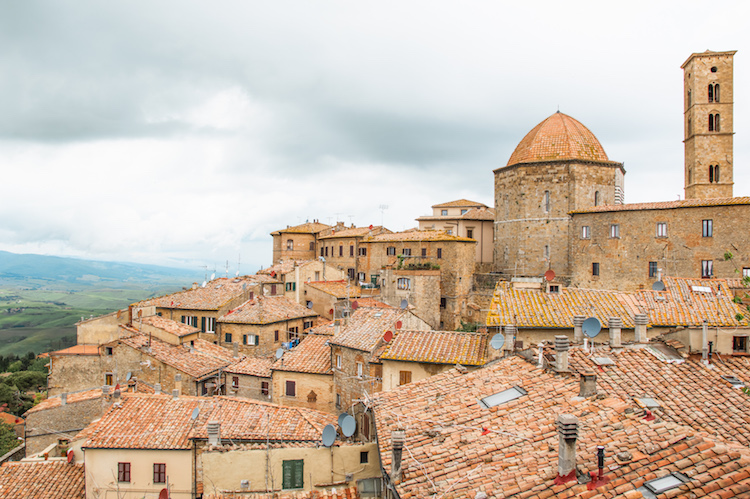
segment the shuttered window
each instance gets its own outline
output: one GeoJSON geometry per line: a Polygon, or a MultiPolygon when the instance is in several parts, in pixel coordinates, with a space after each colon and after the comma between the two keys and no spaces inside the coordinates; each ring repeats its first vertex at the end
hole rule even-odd
{"type": "Polygon", "coordinates": [[[399,374],[400,382],[399,380],[399,385],[404,385],[410,383],[412,378],[412,372],[410,371],[400,371],[399,374]]]}
{"type": "Polygon", "coordinates": [[[303,468],[304,460],[285,460],[283,463],[283,480],[282,489],[300,489],[304,487],[303,482],[303,468]]]}

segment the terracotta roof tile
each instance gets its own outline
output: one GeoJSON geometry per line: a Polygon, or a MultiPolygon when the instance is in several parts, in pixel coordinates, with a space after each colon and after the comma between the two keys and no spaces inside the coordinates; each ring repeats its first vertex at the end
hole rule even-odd
{"type": "Polygon", "coordinates": [[[450,331],[409,331],[398,331],[379,358],[385,360],[394,360],[442,364],[456,364],[476,366],[484,364],[486,360],[487,344],[487,334],[481,333],[450,331]]]}
{"type": "Polygon", "coordinates": [[[261,377],[270,378],[272,374],[271,371],[271,366],[273,363],[273,359],[268,358],[248,357],[238,362],[230,365],[223,369],[226,373],[239,374],[261,377]]]}
{"type": "Polygon", "coordinates": [[[53,352],[50,352],[50,355],[58,356],[65,355],[99,355],[99,349],[97,345],[74,345],[74,346],[61,350],[53,352]]]}
{"type": "Polygon", "coordinates": [[[124,394],[121,405],[111,407],[100,420],[91,424],[85,432],[82,447],[87,448],[156,449],[191,449],[190,439],[207,439],[207,423],[214,420],[221,423],[221,439],[307,442],[312,445],[319,443],[324,425],[335,422],[335,417],[311,409],[287,407],[253,400],[228,397],[181,397],[175,398],[165,395],[124,394]],[[199,409],[197,417],[194,421],[191,417],[195,408],[199,409]]]}
{"type": "Polygon", "coordinates": [[[198,328],[160,316],[155,315],[132,320],[136,324],[139,322],[159,329],[178,338],[201,332],[198,328]]]}
{"type": "MultiPolygon", "coordinates": [[[[97,388],[78,392],[67,393],[67,404],[73,404],[103,397],[103,393],[101,388],[97,388]]],[[[61,400],[59,396],[54,396],[44,400],[27,411],[25,415],[61,406],[61,400]]]]}
{"type": "Polygon", "coordinates": [[[5,462],[0,467],[0,495],[5,499],[26,499],[31,498],[62,499],[85,498],[85,485],[84,470],[82,465],[72,465],[62,461],[44,461],[42,462],[5,462]]]}
{"type": "Polygon", "coordinates": [[[730,489],[738,482],[743,486],[749,479],[743,473],[750,464],[750,448],[714,440],[689,428],[666,421],[645,421],[628,401],[614,397],[582,399],[578,397],[578,379],[552,375],[517,357],[511,357],[464,374],[455,369],[375,395],[372,400],[382,464],[385,473],[391,472],[391,432],[399,428],[405,431],[401,481],[395,488],[402,499],[421,497],[467,498],[482,490],[489,497],[567,497],[628,498],[637,497],[636,490],[646,480],[678,470],[691,478],[690,482],[674,492],[684,496],[700,487],[717,487],[730,497],[743,495],[730,489]],[[554,484],[558,463],[558,436],[555,419],[561,414],[571,414],[578,418],[577,466],[582,472],[595,471],[597,445],[606,446],[604,469],[610,482],[591,491],[575,480],[559,485],[554,484]],[[525,391],[517,398],[488,409],[479,405],[479,399],[519,386],[525,391]]]}
{"type": "Polygon", "coordinates": [[[271,324],[277,322],[300,318],[313,317],[318,316],[315,312],[298,303],[283,296],[257,296],[250,300],[246,301],[234,309],[229,311],[218,319],[218,322],[225,323],[252,324],[271,324]]]}
{"type": "Polygon", "coordinates": [[[593,371],[598,375],[597,384],[599,389],[611,395],[626,398],[650,397],[655,399],[662,405],[655,413],[658,417],[744,445],[750,445],[750,398],[721,377],[725,375],[735,376],[750,386],[750,359],[745,357],[722,357],[709,368],[697,361],[664,359],[657,349],[658,342],[642,349],[627,349],[616,353],[607,347],[599,348],[593,356],[578,348],[570,349],[570,368],[577,371],[593,371]],[[592,357],[605,356],[613,360],[614,364],[600,367],[592,361],[592,357]]]}
{"type": "Polygon", "coordinates": [[[374,243],[381,242],[425,241],[447,241],[466,242],[477,243],[474,239],[447,234],[444,230],[416,230],[399,232],[390,234],[383,234],[371,237],[365,239],[365,241],[374,243]]]}
{"type": "Polygon", "coordinates": [[[359,298],[362,294],[362,290],[359,286],[352,284],[345,280],[340,280],[338,281],[312,281],[305,283],[305,285],[333,296],[338,299],[347,298],[359,298]]]}
{"type": "Polygon", "coordinates": [[[138,307],[155,306],[161,308],[168,308],[188,310],[217,310],[232,300],[241,296],[249,286],[253,286],[263,282],[277,282],[267,275],[254,275],[235,278],[221,278],[212,280],[204,287],[200,287],[138,302],[134,305],[138,307]]]}
{"type": "Polygon", "coordinates": [[[322,489],[317,488],[310,491],[286,491],[267,493],[245,493],[237,494],[228,491],[209,494],[204,496],[205,499],[359,499],[360,495],[356,486],[350,486],[345,488],[341,487],[322,489]]]}
{"type": "Polygon", "coordinates": [[[448,208],[452,207],[467,208],[481,207],[488,208],[485,204],[465,199],[460,199],[458,200],[432,205],[432,208],[448,208]]]}
{"type": "Polygon", "coordinates": [[[735,303],[731,292],[732,282],[721,279],[695,279],[664,277],[663,281],[666,289],[660,292],[648,290],[629,292],[572,288],[562,288],[558,294],[531,289],[515,289],[511,283],[501,281],[497,284],[487,319],[487,325],[515,325],[520,328],[573,328],[573,315],[596,317],[606,327],[609,317],[621,317],[624,328],[634,328],[634,314],[647,313],[650,326],[671,326],[700,325],[706,317],[710,326],[738,327],[747,325],[747,320],[738,321],[735,314],[743,312],[742,305],[735,303]],[[711,292],[696,291],[696,286],[711,292]]]}
{"type": "Polygon", "coordinates": [[[331,231],[331,234],[319,237],[320,240],[325,240],[339,238],[365,237],[374,233],[379,234],[384,232],[391,233],[389,230],[381,226],[373,226],[371,230],[369,227],[337,229],[331,231]]]}
{"type": "Polygon", "coordinates": [[[24,418],[2,411],[0,411],[0,422],[12,425],[24,423],[24,418]]]}
{"type": "Polygon", "coordinates": [[[342,326],[339,334],[330,339],[330,344],[337,345],[364,351],[371,351],[382,342],[383,335],[387,330],[396,331],[397,321],[402,321],[409,312],[404,310],[393,308],[374,308],[360,307],[350,315],[347,323],[342,326]]]}
{"type": "Polygon", "coordinates": [[[257,274],[264,274],[269,275],[273,272],[277,274],[286,274],[293,271],[295,267],[302,267],[315,261],[316,260],[283,260],[267,268],[260,270],[257,274]]]}
{"type": "Polygon", "coordinates": [[[585,209],[571,211],[570,214],[594,213],[624,211],[654,210],[667,209],[673,209],[695,207],[742,205],[750,204],[750,197],[735,197],[731,198],[693,199],[678,200],[662,202],[640,203],[636,203],[616,205],[602,205],[585,209]]]}
{"type": "Polygon", "coordinates": [[[290,350],[285,352],[282,358],[277,360],[273,363],[272,370],[280,371],[297,372],[319,374],[332,374],[331,363],[331,350],[328,343],[332,336],[325,335],[315,335],[308,334],[300,342],[297,346],[290,350]]]}
{"type": "Polygon", "coordinates": [[[295,226],[289,226],[285,229],[282,229],[272,232],[271,235],[278,235],[284,233],[303,233],[316,234],[324,231],[331,228],[331,226],[324,224],[316,222],[308,222],[295,226]]]}
{"type": "Polygon", "coordinates": [[[123,326],[120,327],[133,335],[124,337],[116,341],[129,346],[170,366],[197,379],[213,374],[220,369],[237,362],[237,359],[233,358],[233,353],[227,349],[201,339],[194,340],[192,347],[188,345],[173,345],[154,338],[149,339],[147,335],[140,334],[134,329],[123,326]]]}

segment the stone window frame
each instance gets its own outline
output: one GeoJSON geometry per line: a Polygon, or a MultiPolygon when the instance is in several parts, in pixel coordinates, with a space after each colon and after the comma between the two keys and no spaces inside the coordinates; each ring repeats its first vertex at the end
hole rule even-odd
{"type": "Polygon", "coordinates": [[[713,220],[711,219],[703,219],[702,222],[702,237],[713,237],[713,220]]]}
{"type": "Polygon", "coordinates": [[[610,233],[610,238],[619,239],[620,237],[620,225],[618,224],[610,224],[610,230],[609,235],[610,233]]]}
{"type": "Polygon", "coordinates": [[[286,250],[288,250],[289,251],[294,250],[294,243],[293,239],[287,239],[286,244],[286,250]]]}
{"type": "Polygon", "coordinates": [[[583,239],[590,239],[591,235],[590,226],[586,225],[582,226],[581,227],[581,234],[580,238],[583,239]]]}
{"type": "Polygon", "coordinates": [[[442,211],[441,209],[441,216],[448,216],[448,211],[447,209],[443,209],[442,211]]]}
{"type": "Polygon", "coordinates": [[[709,183],[719,183],[720,181],[720,167],[717,163],[716,165],[709,165],[709,183]]]}
{"type": "Polygon", "coordinates": [[[397,289],[402,290],[410,290],[411,288],[411,283],[409,278],[401,277],[397,279],[397,289]]]}
{"type": "Polygon", "coordinates": [[[599,276],[600,274],[600,266],[599,262],[592,262],[592,276],[599,276]]]}
{"type": "Polygon", "coordinates": [[[656,225],[656,237],[659,238],[663,238],[668,237],[668,227],[667,222],[657,222],[656,225]]]}
{"type": "Polygon", "coordinates": [[[658,262],[649,261],[649,277],[652,278],[657,277],[658,273],[658,262]]]}

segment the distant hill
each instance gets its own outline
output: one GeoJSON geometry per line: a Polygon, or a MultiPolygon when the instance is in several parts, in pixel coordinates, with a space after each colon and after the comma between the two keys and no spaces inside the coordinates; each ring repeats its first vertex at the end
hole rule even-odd
{"type": "Polygon", "coordinates": [[[96,261],[62,257],[28,254],[16,254],[0,250],[0,286],[25,285],[35,287],[50,285],[57,287],[63,286],[68,288],[117,287],[119,283],[147,287],[177,284],[184,286],[201,279],[199,272],[160,266],[130,263],[96,261]]]}

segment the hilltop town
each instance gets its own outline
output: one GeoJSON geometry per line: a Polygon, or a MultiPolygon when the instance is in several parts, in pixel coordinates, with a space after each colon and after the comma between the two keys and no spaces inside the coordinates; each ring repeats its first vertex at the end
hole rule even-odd
{"type": "Polygon", "coordinates": [[[733,197],[733,51],[694,53],[684,62],[685,196],[682,200],[626,204],[623,163],[611,160],[594,134],[575,118],[557,111],[532,128],[520,141],[505,166],[494,169],[494,207],[464,199],[435,203],[411,230],[396,232],[382,226],[328,225],[315,220],[273,231],[269,265],[256,274],[212,279],[77,324],[77,345],[49,354],[48,397],[24,414],[23,445],[2,458],[0,492],[2,497],[157,498],[527,498],[570,497],[599,498],[750,497],[750,360],[747,285],[750,280],[750,263],[745,226],[750,225],[750,197],[733,197]]]}

